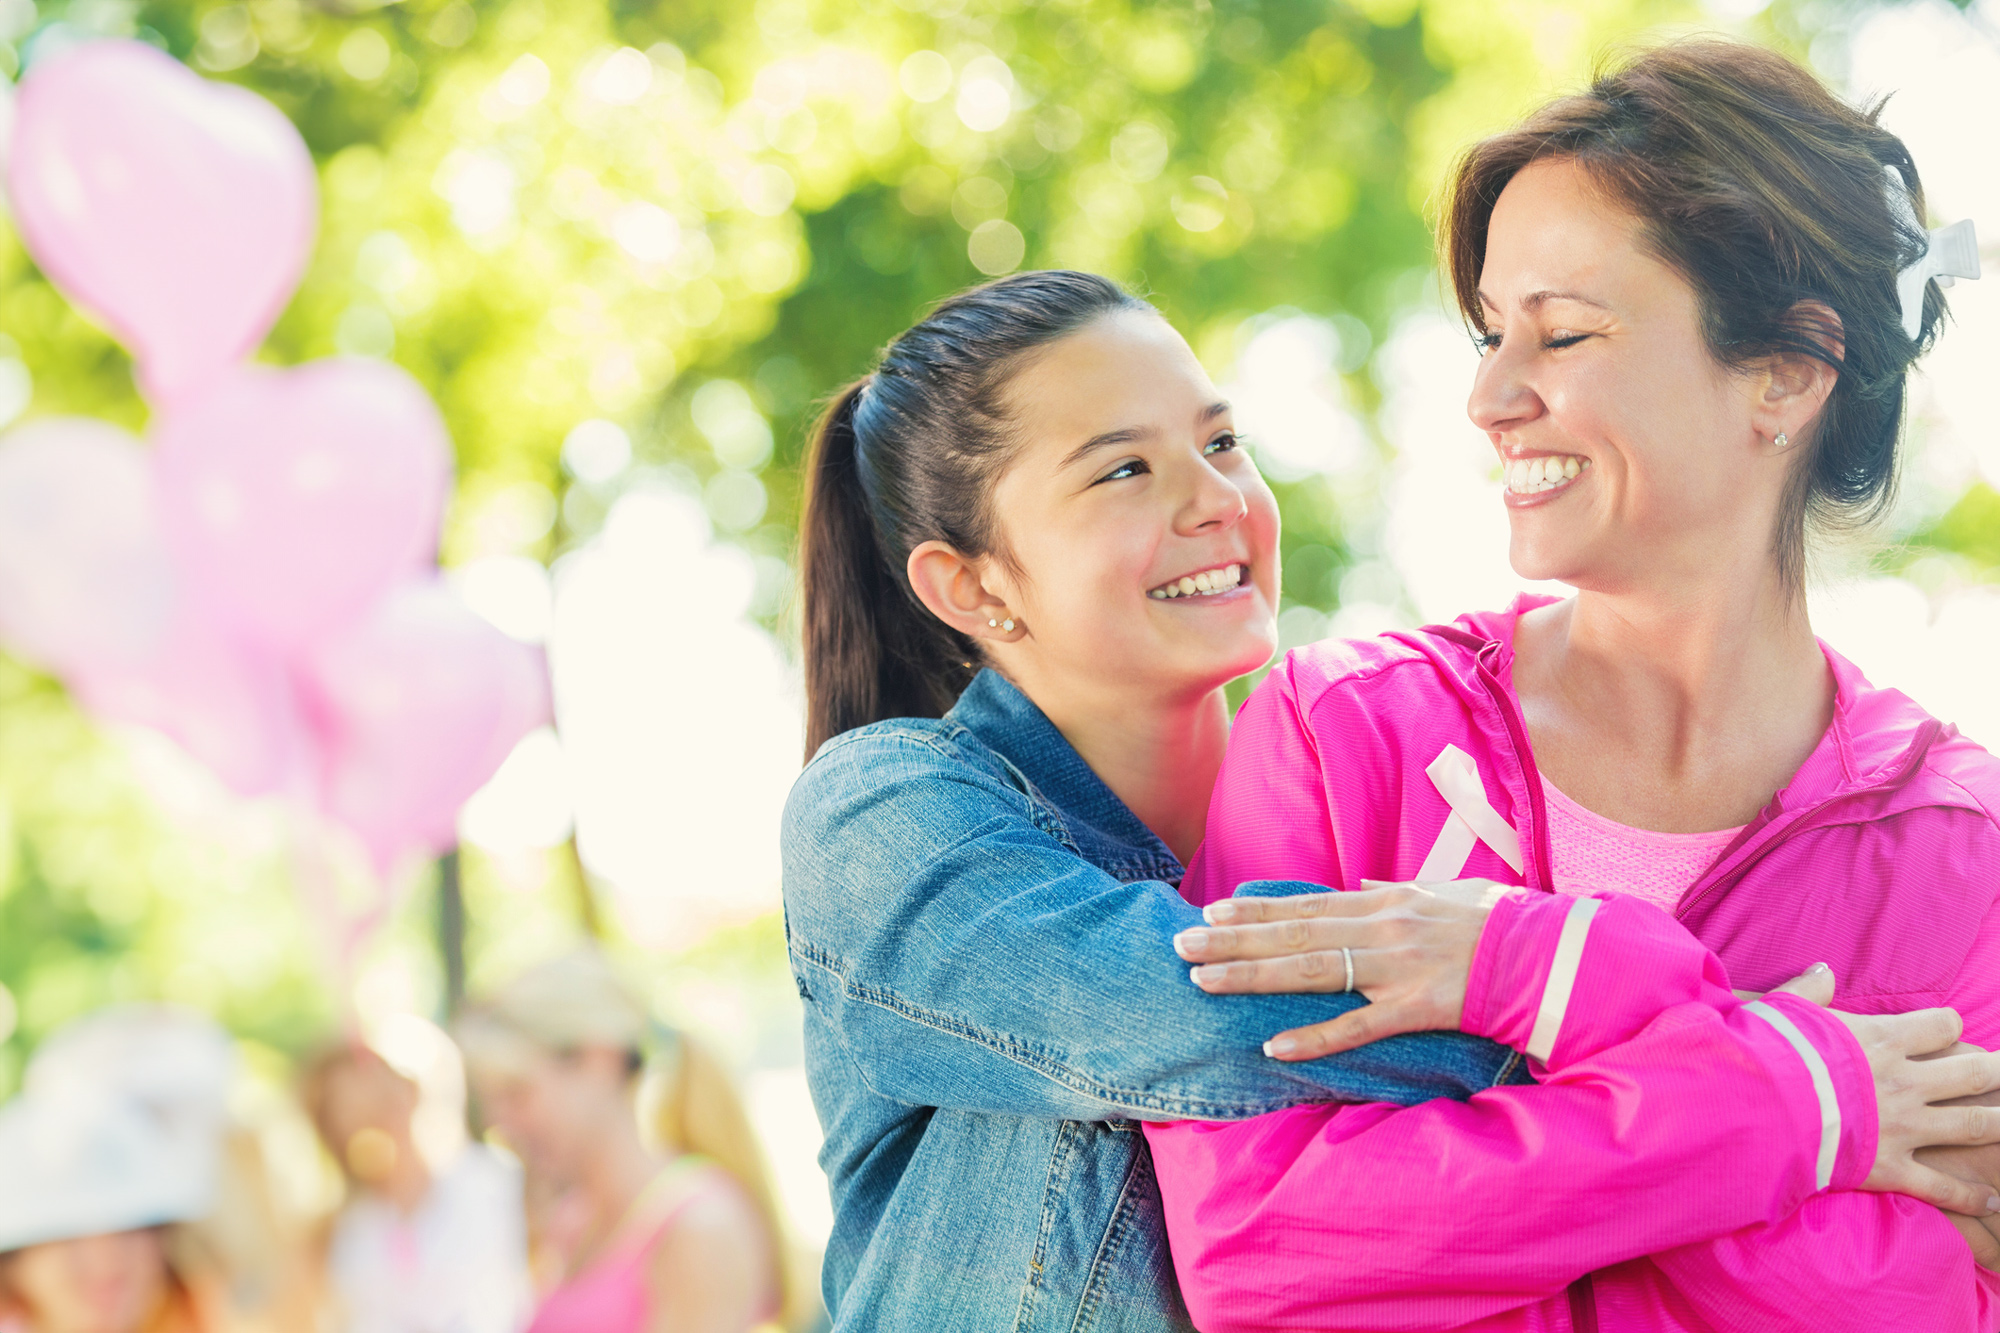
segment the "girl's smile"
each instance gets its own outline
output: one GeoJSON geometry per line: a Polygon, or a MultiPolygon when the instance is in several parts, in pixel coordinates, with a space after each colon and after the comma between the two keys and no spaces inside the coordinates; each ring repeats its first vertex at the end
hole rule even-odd
{"type": "Polygon", "coordinates": [[[1200,600],[1210,604],[1236,595],[1234,600],[1241,600],[1245,593],[1243,581],[1248,569],[1244,563],[1227,563],[1171,579],[1150,591],[1148,596],[1160,600],[1200,600]]]}

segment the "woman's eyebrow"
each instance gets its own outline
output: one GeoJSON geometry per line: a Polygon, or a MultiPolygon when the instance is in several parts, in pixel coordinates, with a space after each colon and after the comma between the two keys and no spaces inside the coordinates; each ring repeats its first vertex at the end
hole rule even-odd
{"type": "MultiPolygon", "coordinates": [[[[1520,303],[1523,310],[1534,311],[1550,301],[1562,300],[1581,304],[1609,312],[1610,307],[1601,301],[1572,291],[1548,289],[1541,289],[1524,296],[1520,303]]],[[[1475,294],[1483,305],[1496,310],[1502,309],[1501,304],[1481,290],[1475,294]]]]}

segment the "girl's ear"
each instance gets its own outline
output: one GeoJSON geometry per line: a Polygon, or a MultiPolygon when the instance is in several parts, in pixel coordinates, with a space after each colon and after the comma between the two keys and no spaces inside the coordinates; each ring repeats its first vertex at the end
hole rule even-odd
{"type": "Polygon", "coordinates": [[[906,567],[911,586],[924,606],[948,627],[975,639],[1007,641],[1017,637],[1005,599],[985,587],[979,565],[945,542],[933,540],[919,544],[910,554],[906,567]],[[1005,623],[1008,629],[997,629],[990,621],[1005,623]]]}

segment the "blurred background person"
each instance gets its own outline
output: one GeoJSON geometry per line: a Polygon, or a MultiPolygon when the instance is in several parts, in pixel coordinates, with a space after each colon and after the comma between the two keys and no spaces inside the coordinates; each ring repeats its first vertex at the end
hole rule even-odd
{"type": "MultiPolygon", "coordinates": [[[[323,1240],[323,1277],[335,1327],[357,1333],[513,1333],[525,1323],[530,1307],[521,1173],[514,1162],[458,1134],[434,1169],[414,1127],[424,1094],[418,1083],[365,1043],[341,1040],[309,1060],[300,1082],[301,1102],[346,1183],[347,1196],[323,1240]]],[[[462,1098],[449,1112],[463,1120],[462,1098]]]]}
{"type": "Polygon", "coordinates": [[[735,1089],[716,1058],[683,1034],[655,1025],[642,1002],[599,953],[585,949],[530,970],[470,1009],[458,1027],[481,1112],[528,1169],[537,1270],[546,1287],[530,1333],[731,1333],[777,1325],[787,1314],[784,1248],[760,1151],[735,1089]]]}
{"type": "Polygon", "coordinates": [[[0,1327],[44,1333],[192,1333],[304,1327],[293,1237],[271,1206],[258,1146],[251,1134],[229,1122],[228,1097],[236,1059],[228,1036],[203,1017],[162,1007],[135,1006],[102,1011],[51,1035],[28,1068],[24,1093],[0,1111],[0,1327]]]}

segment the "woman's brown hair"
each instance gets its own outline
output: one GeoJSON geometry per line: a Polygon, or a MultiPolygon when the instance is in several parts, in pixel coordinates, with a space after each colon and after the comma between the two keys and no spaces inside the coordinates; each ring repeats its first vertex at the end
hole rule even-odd
{"type": "Polygon", "coordinates": [[[1698,298],[1706,344],[1719,364],[1742,368],[1773,357],[1817,359],[1838,371],[1835,389],[1803,440],[1773,546],[1782,574],[1795,593],[1804,587],[1805,526],[1846,527],[1876,518],[1893,494],[1907,369],[1936,338],[1945,303],[1934,283],[1926,288],[1921,336],[1912,341],[1903,330],[1895,276],[1924,253],[1928,238],[1890,203],[1889,188],[1906,190],[1916,218],[1925,216],[1920,180],[1904,143],[1878,123],[1882,103],[1858,110],[1834,95],[1810,71],[1768,49],[1716,39],[1695,39],[1652,48],[1600,74],[1584,93],[1554,100],[1512,130],[1480,142],[1459,162],[1449,188],[1440,236],[1444,262],[1462,315],[1481,333],[1487,332],[1478,290],[1492,212],[1508,181],[1533,162],[1572,160],[1644,223],[1652,250],[1687,279],[1698,298]]]}

